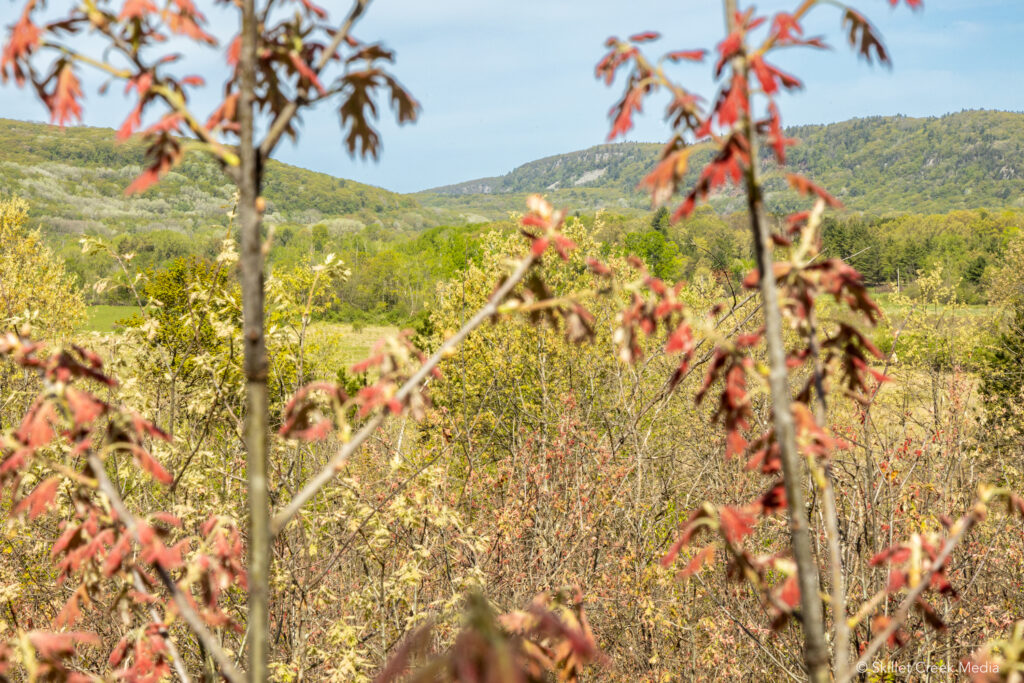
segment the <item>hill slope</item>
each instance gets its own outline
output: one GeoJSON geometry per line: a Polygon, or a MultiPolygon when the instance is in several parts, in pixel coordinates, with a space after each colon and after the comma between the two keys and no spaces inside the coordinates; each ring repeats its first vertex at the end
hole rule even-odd
{"type": "MultiPolygon", "coordinates": [[[[789,170],[798,170],[834,192],[849,208],[874,213],[894,211],[935,212],[962,208],[1024,206],[1024,113],[989,111],[967,111],[935,118],[874,117],[831,124],[789,128],[788,134],[802,143],[789,151],[789,170]]],[[[429,205],[467,208],[475,203],[491,207],[501,203],[494,195],[540,192],[554,193],[559,200],[571,202],[575,197],[589,204],[597,197],[613,198],[617,205],[642,206],[644,200],[634,187],[657,160],[660,144],[620,143],[544,158],[519,167],[504,176],[470,181],[424,191],[419,197],[429,205]]],[[[793,201],[784,190],[783,172],[765,163],[769,205],[775,210],[787,210],[793,201]]],[[[714,202],[727,211],[741,207],[728,193],[714,202]]],[[[701,168],[709,153],[696,152],[690,167],[701,168]]],[[[694,169],[689,180],[697,178],[694,169]]]]}
{"type": "MultiPolygon", "coordinates": [[[[233,200],[233,189],[213,162],[200,155],[191,155],[162,181],[139,197],[124,197],[123,190],[144,167],[144,145],[136,139],[118,143],[111,129],[80,127],[61,129],[50,125],[0,119],[0,194],[18,194],[30,202],[32,216],[50,237],[84,232],[121,233],[164,228],[188,233],[211,224],[224,224],[233,200]]],[[[264,192],[268,202],[267,219],[273,223],[326,223],[339,229],[356,228],[373,223],[402,228],[419,228],[439,224],[439,211],[421,206],[415,198],[273,161],[268,164],[264,192]]]]}

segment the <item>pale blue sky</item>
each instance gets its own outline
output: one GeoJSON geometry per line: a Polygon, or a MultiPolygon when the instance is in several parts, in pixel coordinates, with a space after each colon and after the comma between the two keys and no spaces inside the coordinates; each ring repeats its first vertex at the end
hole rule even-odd
{"type": "MultiPolygon", "coordinates": [[[[397,52],[396,75],[424,105],[420,122],[400,129],[382,119],[384,150],[379,163],[350,160],[343,152],[335,114],[326,108],[307,116],[298,147],[285,142],[276,156],[290,163],[404,192],[485,176],[500,175],[527,161],[604,142],[608,129],[606,112],[620,90],[606,88],[592,77],[605,37],[655,29],[664,34],[658,49],[712,48],[721,36],[723,22],[718,3],[705,0],[443,0],[375,0],[355,32],[362,40],[382,40],[397,52]]],[[[780,65],[805,79],[805,91],[783,98],[782,113],[786,124],[819,123],[877,114],[935,115],[968,108],[1024,109],[1024,75],[1019,56],[1024,28],[1024,0],[925,0],[925,11],[892,10],[886,0],[855,0],[853,4],[872,19],[884,36],[896,66],[892,71],[867,65],[849,50],[842,39],[837,10],[821,6],[808,24],[808,32],[824,34],[835,48],[830,52],[792,51],[777,58],[780,65]]],[[[118,126],[127,107],[120,96],[99,97],[92,82],[86,90],[86,124],[118,126]]],[[[0,88],[0,117],[43,120],[46,112],[24,91],[0,88]]],[[[661,141],[668,136],[658,107],[650,106],[630,140],[661,141]]],[[[683,80],[711,96],[708,65],[680,67],[683,80]]],[[[764,0],[756,5],[763,14],[793,7],[797,1],[764,0]]],[[[5,2],[0,10],[3,25],[11,24],[21,3],[5,2]]],[[[348,3],[322,2],[338,14],[348,3]]]]}

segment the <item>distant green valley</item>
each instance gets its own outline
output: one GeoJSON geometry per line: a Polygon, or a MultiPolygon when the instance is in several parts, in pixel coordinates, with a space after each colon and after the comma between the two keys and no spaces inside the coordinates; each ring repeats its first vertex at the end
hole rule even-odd
{"type": "MultiPolygon", "coordinates": [[[[508,212],[522,210],[527,193],[543,192],[589,225],[608,253],[637,253],[663,278],[680,279],[707,272],[734,282],[752,265],[739,196],[725,192],[689,220],[672,226],[664,212],[654,213],[636,185],[657,160],[661,145],[621,142],[529,162],[503,176],[474,180],[404,195],[276,162],[269,163],[264,191],[267,202],[266,225],[274,234],[271,267],[288,267],[336,253],[352,272],[339,287],[338,304],[325,317],[363,324],[405,324],[421,318],[434,298],[437,283],[454,277],[479,255],[482,234],[495,230],[514,231],[508,212]]],[[[828,216],[824,237],[828,253],[850,259],[873,285],[911,284],[919,274],[939,268],[965,301],[984,304],[986,273],[999,262],[1002,248],[1024,221],[1024,113],[969,111],[936,118],[876,117],[788,130],[801,144],[789,150],[789,167],[810,177],[840,198],[848,209],[828,216]]],[[[131,293],[122,286],[93,291],[92,283],[119,275],[120,266],[104,254],[84,255],[78,241],[84,234],[100,237],[119,253],[132,256],[131,270],[159,269],[181,259],[212,260],[231,231],[232,191],[218,169],[199,155],[190,156],[163,181],[139,197],[125,197],[122,190],[143,167],[143,147],[136,141],[116,142],[112,130],[80,127],[62,130],[46,125],[0,119],[0,196],[18,195],[30,204],[30,218],[88,292],[90,304],[108,306],[133,304],[131,293]]],[[[782,173],[766,161],[767,203],[776,215],[791,212],[806,203],[786,187],[782,173]]],[[[113,322],[113,309],[95,309],[96,325],[107,328],[113,322]]],[[[709,153],[698,149],[691,158],[691,181],[709,153]]]]}

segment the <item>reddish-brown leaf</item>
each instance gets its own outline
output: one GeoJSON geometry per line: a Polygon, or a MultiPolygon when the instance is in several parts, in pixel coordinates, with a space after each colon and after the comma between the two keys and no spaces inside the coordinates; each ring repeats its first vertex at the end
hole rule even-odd
{"type": "Polygon", "coordinates": [[[73,655],[77,644],[93,644],[98,645],[100,641],[99,637],[92,633],[78,632],[65,632],[59,633],[39,631],[33,631],[27,634],[29,641],[42,657],[50,660],[63,658],[73,655]]]}
{"type": "Polygon", "coordinates": [[[709,564],[713,561],[715,553],[715,546],[710,544],[701,548],[687,564],[684,569],[680,571],[679,576],[683,578],[691,576],[699,572],[705,566],[709,564]]]}
{"type": "Polygon", "coordinates": [[[54,624],[59,628],[69,628],[76,622],[81,615],[80,602],[89,602],[89,597],[85,585],[80,585],[72,594],[56,617],[54,624]]]}
{"type": "Polygon", "coordinates": [[[51,113],[51,122],[55,122],[62,127],[73,119],[82,120],[82,108],[79,102],[82,96],[81,85],[70,63],[65,63],[59,73],[54,91],[48,98],[46,103],[51,113]]]}
{"type": "Polygon", "coordinates": [[[296,51],[289,52],[290,61],[303,80],[305,80],[316,88],[321,95],[324,95],[326,92],[317,75],[296,51]]]}
{"type": "Polygon", "coordinates": [[[689,353],[693,347],[693,337],[690,325],[685,322],[681,322],[668,338],[665,349],[665,353],[673,353],[678,352],[689,353]]]}
{"type": "Polygon", "coordinates": [[[696,49],[694,50],[684,50],[674,51],[666,54],[665,58],[671,61],[675,62],[683,60],[702,62],[707,54],[707,50],[701,49],[696,49]]]}
{"type": "Polygon", "coordinates": [[[794,608],[800,603],[800,588],[795,574],[788,577],[782,585],[779,595],[780,600],[790,608],[794,608]]]}
{"type": "Polygon", "coordinates": [[[743,37],[741,32],[735,31],[718,44],[716,48],[719,54],[719,59],[715,68],[715,78],[720,76],[726,62],[737,54],[742,47],[743,37]]]}
{"type": "Polygon", "coordinates": [[[163,13],[163,17],[168,27],[172,33],[186,36],[198,42],[202,42],[211,45],[216,45],[217,41],[214,37],[200,28],[199,23],[205,22],[205,18],[197,9],[191,0],[171,0],[168,7],[163,13]]]}
{"type": "Polygon", "coordinates": [[[637,85],[629,88],[621,101],[612,108],[610,115],[613,119],[613,125],[607,138],[610,142],[617,137],[625,135],[633,126],[632,115],[642,111],[643,98],[650,88],[644,85],[637,85]]]}
{"type": "Polygon", "coordinates": [[[822,188],[801,175],[795,174],[787,174],[787,180],[791,187],[792,187],[800,193],[806,195],[814,195],[824,200],[828,206],[835,208],[840,208],[843,206],[841,202],[822,188]]]}
{"type": "Polygon", "coordinates": [[[638,33],[630,36],[629,41],[636,43],[648,42],[660,38],[660,33],[652,31],[648,31],[646,32],[638,33]]]}
{"type": "Polygon", "coordinates": [[[23,419],[16,436],[23,443],[30,449],[40,448],[50,443],[55,435],[53,424],[57,418],[53,404],[48,401],[42,401],[33,406],[23,419]]]}
{"type": "Polygon", "coordinates": [[[0,76],[5,83],[11,73],[18,85],[24,84],[26,75],[19,62],[30,54],[41,43],[41,33],[38,27],[31,21],[31,13],[35,6],[36,2],[28,2],[25,7],[18,21],[11,29],[11,35],[0,56],[0,76]]]}
{"type": "Polygon", "coordinates": [[[18,502],[13,511],[14,514],[19,514],[27,509],[29,517],[34,519],[44,513],[51,505],[54,502],[60,482],[60,478],[56,477],[51,477],[46,479],[41,483],[29,494],[18,502]]]}
{"type": "Polygon", "coordinates": [[[108,663],[111,667],[117,667],[124,659],[129,644],[127,636],[124,636],[117,644],[109,656],[108,663]]]}
{"type": "Polygon", "coordinates": [[[124,21],[128,19],[144,19],[149,15],[157,12],[158,10],[155,4],[149,0],[126,0],[117,19],[119,21],[124,21]]]}
{"type": "Polygon", "coordinates": [[[787,500],[784,483],[780,482],[775,485],[758,500],[764,515],[770,515],[777,511],[785,509],[787,504],[787,500]]]}
{"type": "Polygon", "coordinates": [[[87,392],[79,390],[73,387],[68,387],[65,391],[65,398],[71,411],[74,423],[78,427],[91,423],[106,412],[108,405],[97,399],[87,392]]]}
{"type": "Polygon", "coordinates": [[[745,452],[748,442],[737,429],[732,429],[727,434],[726,458],[730,458],[735,455],[739,455],[745,452]]]}
{"type": "Polygon", "coordinates": [[[747,536],[753,532],[753,528],[756,521],[755,517],[744,509],[728,506],[720,506],[719,511],[719,516],[722,532],[727,541],[731,543],[739,543],[747,536]]]}
{"type": "Polygon", "coordinates": [[[131,445],[130,449],[137,464],[159,482],[170,485],[173,481],[173,476],[143,447],[136,445],[131,445]]]}
{"type": "Polygon", "coordinates": [[[874,56],[880,64],[891,66],[891,61],[885,47],[875,29],[863,15],[851,8],[847,7],[842,20],[843,26],[847,29],[849,43],[870,63],[874,56]]]}

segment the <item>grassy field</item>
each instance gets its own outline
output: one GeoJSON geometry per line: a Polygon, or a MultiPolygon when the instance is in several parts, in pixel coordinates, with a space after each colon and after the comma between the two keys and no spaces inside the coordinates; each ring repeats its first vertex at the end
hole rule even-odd
{"type": "MultiPolygon", "coordinates": [[[[314,323],[309,330],[308,338],[313,354],[332,367],[348,367],[367,356],[376,341],[383,337],[396,333],[399,329],[391,326],[365,326],[357,330],[350,324],[328,323],[314,323]]],[[[88,307],[87,320],[81,331],[107,333],[115,332],[117,321],[131,316],[137,309],[132,306],[96,305],[88,307]]]]}
{"type": "MultiPolygon", "coordinates": [[[[986,305],[973,305],[937,306],[921,303],[919,305],[923,311],[936,314],[942,312],[946,312],[959,317],[978,318],[990,317],[997,313],[996,307],[986,305]]],[[[914,305],[914,301],[908,304],[894,302],[894,296],[888,292],[872,292],[871,296],[887,316],[908,312],[914,305]]]]}
{"type": "Polygon", "coordinates": [[[119,320],[129,317],[138,309],[133,306],[102,305],[88,306],[87,316],[89,317],[82,331],[101,332],[112,332],[115,328],[115,323],[119,320]]]}
{"type": "Polygon", "coordinates": [[[316,323],[312,326],[309,339],[318,349],[318,355],[332,367],[343,367],[347,368],[356,362],[365,359],[378,339],[397,332],[398,328],[387,326],[366,326],[356,331],[351,324],[327,323],[316,323]]]}

